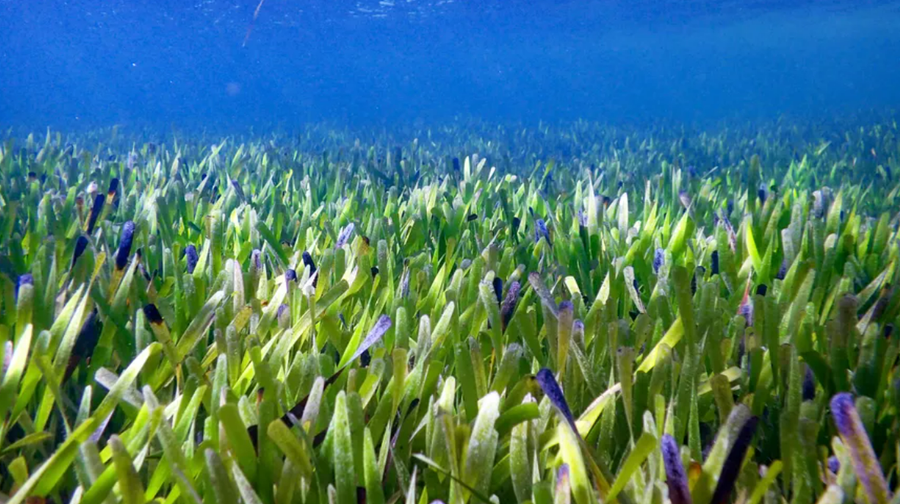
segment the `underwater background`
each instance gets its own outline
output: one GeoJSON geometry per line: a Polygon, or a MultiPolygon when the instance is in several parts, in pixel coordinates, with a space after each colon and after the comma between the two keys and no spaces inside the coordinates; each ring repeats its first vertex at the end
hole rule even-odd
{"type": "Polygon", "coordinates": [[[499,122],[528,122],[584,119],[609,123],[645,124],[662,120],[698,124],[735,120],[772,119],[784,114],[813,120],[847,113],[890,110],[900,105],[900,2],[842,1],[701,1],[343,0],[190,0],[30,1],[0,0],[0,125],[28,128],[85,129],[116,124],[126,128],[195,128],[223,132],[292,128],[325,120],[353,126],[432,125],[462,117],[499,122]]]}
{"type": "Polygon", "coordinates": [[[600,504],[900,504],[900,94],[900,2],[861,1],[281,0],[0,0],[0,504],[600,504]]]}

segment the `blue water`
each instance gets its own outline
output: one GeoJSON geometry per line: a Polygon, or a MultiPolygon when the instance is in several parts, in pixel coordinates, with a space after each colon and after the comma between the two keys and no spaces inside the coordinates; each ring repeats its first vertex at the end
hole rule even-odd
{"type": "Polygon", "coordinates": [[[296,127],[318,120],[357,125],[436,124],[459,117],[498,121],[560,121],[578,118],[615,123],[640,123],[664,120],[694,123],[793,116],[824,117],[854,112],[900,108],[900,2],[653,1],[495,0],[265,0],[254,22],[255,0],[169,0],[0,0],[0,126],[77,129],[119,124],[125,127],[196,128],[219,131],[296,127]]]}

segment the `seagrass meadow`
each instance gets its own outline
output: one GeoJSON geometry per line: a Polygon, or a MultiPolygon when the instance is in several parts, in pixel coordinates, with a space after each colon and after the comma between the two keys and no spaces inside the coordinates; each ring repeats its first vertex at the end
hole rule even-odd
{"type": "Polygon", "coordinates": [[[629,129],[584,122],[516,127],[466,121],[441,127],[353,131],[320,124],[298,134],[216,137],[201,134],[154,137],[113,128],[84,133],[5,134],[0,152],[0,347],[0,490],[3,503],[398,503],[524,503],[716,504],[898,502],[900,482],[900,338],[891,330],[900,316],[900,132],[893,118],[827,123],[780,122],[696,131],[674,125],[629,129]]]}

